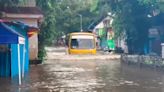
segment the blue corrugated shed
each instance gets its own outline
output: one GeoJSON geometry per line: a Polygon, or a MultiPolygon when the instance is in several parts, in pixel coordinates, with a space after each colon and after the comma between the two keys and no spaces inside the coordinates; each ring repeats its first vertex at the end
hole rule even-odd
{"type": "Polygon", "coordinates": [[[8,48],[5,50],[0,51],[0,76],[2,76],[9,77],[9,76],[13,77],[18,75],[19,73],[19,68],[22,75],[24,71],[27,72],[29,68],[29,55],[28,40],[27,29],[23,27],[25,26],[21,24],[11,23],[12,24],[4,23],[1,20],[0,23],[0,46],[4,48],[8,48]],[[24,38],[23,43],[22,45],[20,38],[24,38]],[[19,58],[20,60],[20,67],[19,64],[19,58]],[[20,55],[20,57],[17,56],[20,55]]]}

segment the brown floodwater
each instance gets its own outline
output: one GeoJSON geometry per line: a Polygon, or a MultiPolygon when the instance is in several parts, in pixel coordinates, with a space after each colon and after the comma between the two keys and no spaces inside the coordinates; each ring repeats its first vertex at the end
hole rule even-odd
{"type": "Polygon", "coordinates": [[[0,78],[0,92],[164,92],[164,74],[162,71],[158,71],[146,68],[142,68],[136,67],[132,65],[128,65],[120,63],[120,61],[112,60],[104,61],[106,60],[80,61],[65,61],[49,60],[44,63],[45,64],[34,66],[36,65],[30,66],[30,71],[28,75],[27,73],[25,77],[23,80],[23,84],[20,86],[18,86],[18,82],[17,78],[9,79],[11,78],[0,78]]]}

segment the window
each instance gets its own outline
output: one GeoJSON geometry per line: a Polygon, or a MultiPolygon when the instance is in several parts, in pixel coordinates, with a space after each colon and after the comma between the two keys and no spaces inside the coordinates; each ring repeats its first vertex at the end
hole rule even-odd
{"type": "Polygon", "coordinates": [[[92,49],[95,47],[94,44],[95,46],[94,41],[93,39],[85,39],[75,38],[77,39],[74,38],[72,39],[71,40],[71,48],[74,49],[92,49]]]}

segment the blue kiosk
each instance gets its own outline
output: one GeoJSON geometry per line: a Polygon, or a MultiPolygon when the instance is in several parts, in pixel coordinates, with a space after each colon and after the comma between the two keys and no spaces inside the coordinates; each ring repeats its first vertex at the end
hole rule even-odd
{"type": "Polygon", "coordinates": [[[25,72],[28,72],[29,68],[29,56],[28,34],[28,26],[26,26],[20,23],[8,22],[1,20],[0,21],[0,77],[17,77],[18,75],[19,81],[20,86],[21,84],[21,80],[24,76],[25,72]]]}

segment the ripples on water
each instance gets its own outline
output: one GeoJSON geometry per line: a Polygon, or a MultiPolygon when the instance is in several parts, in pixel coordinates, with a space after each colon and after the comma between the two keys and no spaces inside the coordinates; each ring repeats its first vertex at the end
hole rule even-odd
{"type": "Polygon", "coordinates": [[[1,92],[164,92],[164,87],[163,83],[164,79],[163,72],[159,72],[153,71],[149,69],[140,69],[133,66],[123,65],[118,61],[75,61],[77,62],[71,61],[66,61],[68,62],[62,61],[49,61],[45,64],[36,66],[31,66],[30,73],[28,77],[27,75],[24,81],[23,79],[23,85],[21,86],[17,86],[17,80],[3,79],[2,77],[0,80],[0,86],[1,92]]]}

